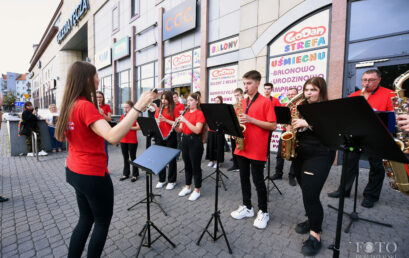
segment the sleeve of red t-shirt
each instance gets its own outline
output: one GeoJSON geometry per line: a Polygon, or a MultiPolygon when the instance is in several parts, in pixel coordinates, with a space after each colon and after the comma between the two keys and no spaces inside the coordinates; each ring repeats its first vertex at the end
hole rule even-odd
{"type": "Polygon", "coordinates": [[[390,92],[390,97],[388,97],[387,108],[386,112],[387,111],[394,111],[393,106],[392,99],[390,99],[394,96],[394,92],[390,92]]]}
{"type": "Polygon", "coordinates": [[[205,119],[204,115],[202,111],[200,111],[199,113],[198,111],[196,122],[196,124],[199,123],[205,124],[205,119]]]}
{"type": "Polygon", "coordinates": [[[108,107],[106,107],[107,111],[107,113],[110,112],[108,113],[112,113],[112,111],[109,105],[105,105],[108,107]]]}
{"type": "Polygon", "coordinates": [[[274,106],[273,105],[269,105],[269,104],[270,103],[266,102],[265,106],[266,114],[265,112],[266,116],[265,118],[267,122],[276,122],[276,117],[274,109],[274,106]]]}
{"type": "Polygon", "coordinates": [[[273,107],[278,106],[282,106],[280,102],[277,98],[273,98],[273,107]]]}
{"type": "Polygon", "coordinates": [[[82,101],[78,107],[77,111],[81,120],[82,121],[89,127],[90,125],[96,121],[103,119],[105,118],[99,113],[97,109],[91,102],[87,101],[82,101]]]}

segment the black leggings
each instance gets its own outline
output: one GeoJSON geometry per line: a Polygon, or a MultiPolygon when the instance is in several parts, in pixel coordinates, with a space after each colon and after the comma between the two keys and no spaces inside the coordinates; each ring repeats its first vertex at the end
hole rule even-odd
{"type": "Polygon", "coordinates": [[[264,167],[265,163],[264,161],[252,160],[242,156],[237,155],[238,164],[240,171],[240,178],[242,191],[243,203],[249,210],[252,206],[251,201],[251,194],[250,171],[251,167],[251,173],[254,185],[255,185],[258,199],[258,208],[264,212],[264,213],[268,212],[267,209],[267,191],[266,186],[264,180],[264,167]]]}
{"type": "Polygon", "coordinates": [[[192,173],[193,175],[195,184],[195,188],[201,188],[202,179],[201,162],[202,157],[204,149],[202,141],[202,136],[200,135],[188,134],[190,135],[183,135],[182,142],[182,156],[184,161],[185,167],[185,171],[186,185],[192,185],[192,173]]]}
{"type": "MultiPolygon", "coordinates": [[[[131,167],[129,160],[133,161],[136,159],[136,155],[138,144],[139,143],[124,143],[120,143],[124,164],[123,172],[123,176],[128,177],[129,177],[130,173],[130,165],[131,167]]],[[[133,177],[137,177],[139,176],[139,172],[138,167],[134,166],[132,166],[132,175],[133,177]]]]}
{"type": "MultiPolygon", "coordinates": [[[[157,139],[156,142],[157,145],[164,146],[177,149],[177,136],[175,132],[172,132],[168,139],[165,141],[161,139],[157,139]]],[[[168,178],[168,183],[175,183],[177,179],[177,163],[176,158],[169,163],[168,178]]],[[[164,183],[166,180],[166,166],[159,174],[159,182],[164,183]]]]}
{"type": "Polygon", "coordinates": [[[321,145],[301,145],[297,150],[297,156],[293,163],[295,174],[302,191],[304,207],[310,225],[310,229],[316,233],[320,233],[324,215],[322,205],[319,197],[324,184],[328,176],[331,167],[335,158],[335,151],[331,151],[321,145]]]}
{"type": "Polygon", "coordinates": [[[83,250],[92,227],[94,224],[94,228],[89,243],[87,257],[100,257],[104,247],[108,232],[113,212],[113,205],[114,201],[113,194],[113,186],[110,176],[106,173],[104,177],[83,175],[73,172],[66,167],[66,180],[75,190],[80,215],[79,216],[79,220],[72,234],[70,241],[68,253],[68,257],[81,257],[83,250]]]}

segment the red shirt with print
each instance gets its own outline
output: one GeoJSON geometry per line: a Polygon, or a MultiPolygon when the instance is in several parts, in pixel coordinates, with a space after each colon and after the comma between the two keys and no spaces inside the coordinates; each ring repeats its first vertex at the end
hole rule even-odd
{"type": "Polygon", "coordinates": [[[185,105],[179,102],[176,104],[175,103],[175,108],[178,112],[178,116],[180,116],[180,113],[184,111],[185,109],[185,105]]]}
{"type": "MultiPolygon", "coordinates": [[[[197,109],[192,112],[188,111],[187,111],[184,116],[191,124],[195,126],[199,123],[205,124],[205,119],[204,115],[202,111],[198,109],[197,109]]],[[[193,133],[188,127],[186,124],[182,123],[182,128],[183,134],[193,134],[193,133]]],[[[203,128],[202,129],[203,131],[203,128]]]]}
{"type": "MultiPolygon", "coordinates": [[[[163,138],[164,137],[168,136],[169,133],[172,127],[172,125],[164,121],[160,121],[162,122],[159,122],[159,127],[162,133],[163,138]]],[[[164,108],[162,112],[162,116],[167,119],[173,121],[180,115],[178,110],[175,108],[174,107],[173,118],[171,116],[168,110],[168,108],[164,108]]],[[[155,113],[155,118],[158,118],[160,109],[157,109],[155,113]]]]}
{"type": "MultiPolygon", "coordinates": [[[[252,160],[267,161],[267,154],[269,131],[261,128],[253,124],[249,123],[245,123],[246,129],[244,133],[244,138],[243,151],[236,148],[234,154],[242,156],[252,160]]],[[[242,107],[243,113],[245,113],[247,106],[247,100],[250,105],[247,115],[258,120],[268,122],[276,122],[275,112],[272,105],[270,100],[259,93],[256,99],[250,106],[251,101],[250,102],[249,98],[243,99],[241,103],[242,107]]]]}
{"type": "Polygon", "coordinates": [[[100,107],[103,111],[105,115],[109,115],[107,114],[109,113],[113,114],[112,113],[111,109],[109,105],[105,104],[106,105],[101,105],[100,107]]]}
{"type": "MultiPolygon", "coordinates": [[[[372,108],[376,111],[393,111],[393,105],[391,99],[394,95],[394,92],[390,89],[379,86],[369,95],[367,101],[372,108]]],[[[359,90],[349,95],[349,97],[360,96],[361,94],[361,90],[359,90]]]]}
{"type": "Polygon", "coordinates": [[[75,103],[68,120],[68,127],[65,133],[69,146],[68,156],[66,162],[68,168],[72,171],[79,174],[95,176],[104,176],[106,171],[108,174],[107,163],[107,156],[105,152],[105,148],[104,139],[93,132],[90,126],[93,123],[104,118],[93,104],[84,97],[79,97],[75,103]]]}
{"type": "MultiPolygon", "coordinates": [[[[137,131],[131,129],[120,141],[122,143],[129,143],[136,144],[138,142],[137,139],[137,131]]],[[[123,114],[120,119],[121,122],[127,114],[123,114]]],[[[137,125],[137,121],[135,121],[135,122],[132,126],[132,127],[136,127],[137,125]]]]}

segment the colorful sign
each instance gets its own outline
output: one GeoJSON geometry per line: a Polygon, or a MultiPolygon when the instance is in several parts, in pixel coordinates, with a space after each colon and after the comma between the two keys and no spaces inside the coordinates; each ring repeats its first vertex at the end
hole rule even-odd
{"type": "Polygon", "coordinates": [[[237,86],[238,80],[237,82],[238,74],[238,65],[231,65],[217,68],[209,69],[209,103],[214,103],[215,97],[219,96],[223,96],[223,103],[232,104],[236,102],[233,95],[234,90],[239,86],[237,86]]]}
{"type": "Polygon", "coordinates": [[[75,8],[72,14],[62,27],[60,31],[58,33],[56,38],[58,44],[61,44],[62,40],[71,32],[73,26],[77,26],[79,22],[89,9],[89,5],[87,0],[81,0],[80,4],[75,8]]]}
{"type": "Polygon", "coordinates": [[[130,55],[130,38],[127,36],[119,40],[115,43],[114,44],[112,48],[112,54],[113,60],[117,60],[130,55]]]}
{"type": "Polygon", "coordinates": [[[164,65],[165,74],[170,73],[171,71],[171,64],[172,60],[171,57],[167,57],[169,58],[165,58],[164,65]]]}
{"type": "Polygon", "coordinates": [[[239,49],[239,37],[237,36],[232,38],[231,38],[221,41],[213,43],[209,45],[209,56],[213,56],[230,52],[234,51],[239,49]]]}
{"type": "Polygon", "coordinates": [[[274,56],[286,54],[292,54],[290,53],[306,50],[311,50],[320,47],[328,46],[329,34],[329,10],[327,9],[306,19],[300,23],[292,27],[288,30],[282,35],[273,42],[270,46],[270,56],[274,56]]]}
{"type": "Polygon", "coordinates": [[[200,91],[200,68],[198,68],[193,70],[193,80],[192,82],[193,92],[200,91]]]}
{"type": "Polygon", "coordinates": [[[169,11],[163,14],[163,22],[164,24],[162,32],[163,34],[163,41],[167,40],[176,36],[192,29],[196,28],[196,0],[187,0],[169,11]]]}
{"type": "Polygon", "coordinates": [[[107,48],[103,50],[96,53],[95,58],[95,66],[97,69],[98,70],[107,66],[111,65],[111,49],[109,48],[107,48]]]}
{"type": "Polygon", "coordinates": [[[196,48],[198,49],[194,49],[193,54],[193,67],[196,68],[194,67],[199,67],[200,65],[200,48],[196,48]]]}
{"type": "Polygon", "coordinates": [[[188,51],[174,56],[172,58],[172,64],[171,62],[172,68],[172,72],[174,72],[184,70],[190,68],[192,68],[192,51],[188,51]]]}
{"type": "Polygon", "coordinates": [[[192,70],[190,69],[188,70],[187,70],[175,73],[172,74],[172,86],[189,84],[190,85],[192,81],[192,70]]]}

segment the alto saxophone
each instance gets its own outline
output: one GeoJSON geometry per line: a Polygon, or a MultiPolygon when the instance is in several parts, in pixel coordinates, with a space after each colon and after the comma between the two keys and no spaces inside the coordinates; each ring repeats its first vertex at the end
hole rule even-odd
{"type": "MultiPolygon", "coordinates": [[[[392,161],[384,161],[384,166],[387,174],[390,179],[390,184],[392,188],[401,192],[409,196],[409,169],[408,164],[392,161]]],[[[404,96],[404,90],[402,90],[402,86],[405,80],[409,79],[409,71],[407,71],[398,77],[394,81],[394,86],[395,96],[391,97],[395,115],[396,116],[409,113],[409,102],[408,98],[404,96]]],[[[395,141],[397,144],[405,154],[409,154],[409,133],[403,130],[396,126],[396,136],[395,141]]]]}
{"type": "MultiPolygon", "coordinates": [[[[240,97],[238,98],[237,99],[237,117],[239,120],[240,130],[241,128],[242,133],[244,133],[246,129],[246,126],[240,122],[240,115],[244,114],[243,113],[242,106],[242,98],[240,97]]],[[[236,148],[240,149],[238,150],[243,150],[244,146],[244,138],[236,137],[236,148]]]]}
{"type": "Polygon", "coordinates": [[[288,102],[286,106],[290,108],[291,116],[291,129],[287,132],[283,133],[280,138],[281,138],[282,142],[281,149],[281,155],[287,160],[291,160],[295,158],[296,156],[296,152],[295,150],[297,141],[296,136],[296,129],[293,129],[293,123],[294,119],[298,119],[299,117],[299,113],[297,107],[299,105],[305,101],[306,99],[304,96],[303,92],[301,92],[298,94],[288,102]]]}

